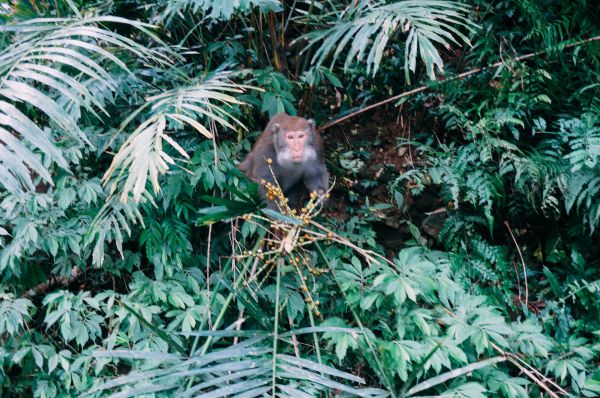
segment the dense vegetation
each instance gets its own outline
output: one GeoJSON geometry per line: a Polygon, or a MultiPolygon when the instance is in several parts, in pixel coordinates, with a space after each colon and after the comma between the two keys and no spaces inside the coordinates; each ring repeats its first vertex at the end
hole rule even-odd
{"type": "Polygon", "coordinates": [[[278,397],[353,396],[533,397],[600,396],[600,3],[593,0],[401,0],[173,0],[53,0],[10,0],[0,5],[0,396],[30,397],[119,396],[278,397]],[[333,184],[328,203],[322,208],[312,200],[302,212],[264,213],[256,187],[236,168],[270,117],[280,111],[314,118],[321,127],[333,184]]]}

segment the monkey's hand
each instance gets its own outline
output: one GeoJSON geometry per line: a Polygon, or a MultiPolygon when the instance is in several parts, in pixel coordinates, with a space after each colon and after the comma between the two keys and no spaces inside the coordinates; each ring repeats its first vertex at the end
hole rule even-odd
{"type": "Polygon", "coordinates": [[[260,184],[259,191],[262,197],[266,200],[267,208],[272,209],[270,210],[280,211],[281,206],[285,206],[287,200],[285,197],[281,188],[277,182],[266,181],[263,179],[260,184]]]}
{"type": "Polygon", "coordinates": [[[304,176],[304,180],[306,188],[311,192],[311,197],[313,192],[320,196],[322,196],[326,194],[328,190],[328,185],[329,175],[326,168],[324,164],[320,163],[316,163],[316,164],[309,166],[304,176]]]}
{"type": "Polygon", "coordinates": [[[329,198],[329,193],[325,191],[320,189],[321,190],[313,191],[310,194],[310,198],[313,203],[314,203],[315,207],[325,205],[327,202],[329,198]]]}

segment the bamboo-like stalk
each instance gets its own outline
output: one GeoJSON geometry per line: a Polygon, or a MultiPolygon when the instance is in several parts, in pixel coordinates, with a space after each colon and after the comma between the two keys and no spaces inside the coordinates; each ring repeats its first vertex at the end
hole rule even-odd
{"type": "Polygon", "coordinates": [[[274,12],[270,10],[269,14],[269,18],[268,22],[271,42],[272,48],[272,55],[274,64],[277,71],[282,71],[282,66],[281,61],[279,58],[279,49],[278,47],[275,26],[275,19],[274,12]]]}

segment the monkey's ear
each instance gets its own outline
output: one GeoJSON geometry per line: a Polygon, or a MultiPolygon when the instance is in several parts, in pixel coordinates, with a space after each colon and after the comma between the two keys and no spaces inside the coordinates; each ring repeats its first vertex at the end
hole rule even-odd
{"type": "Polygon", "coordinates": [[[316,129],[316,124],[314,120],[315,119],[308,119],[307,121],[308,123],[311,127],[313,131],[313,133],[316,129]]]}
{"type": "Polygon", "coordinates": [[[273,123],[272,130],[273,134],[275,135],[280,131],[281,127],[279,123],[275,123],[274,125],[273,123]]]}

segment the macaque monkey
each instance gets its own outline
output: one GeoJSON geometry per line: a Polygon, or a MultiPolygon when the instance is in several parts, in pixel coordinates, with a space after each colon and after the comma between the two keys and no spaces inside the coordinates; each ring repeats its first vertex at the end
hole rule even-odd
{"type": "MultiPolygon", "coordinates": [[[[290,208],[299,208],[305,192],[314,192],[322,196],[328,189],[328,182],[329,176],[324,161],[322,139],[316,130],[314,120],[290,116],[284,113],[279,113],[272,118],[248,155],[239,167],[249,178],[261,184],[261,195],[266,198],[266,192],[261,183],[268,182],[273,184],[277,181],[288,201],[290,208]]],[[[277,209],[276,204],[271,200],[267,200],[268,208],[277,209]]]]}

